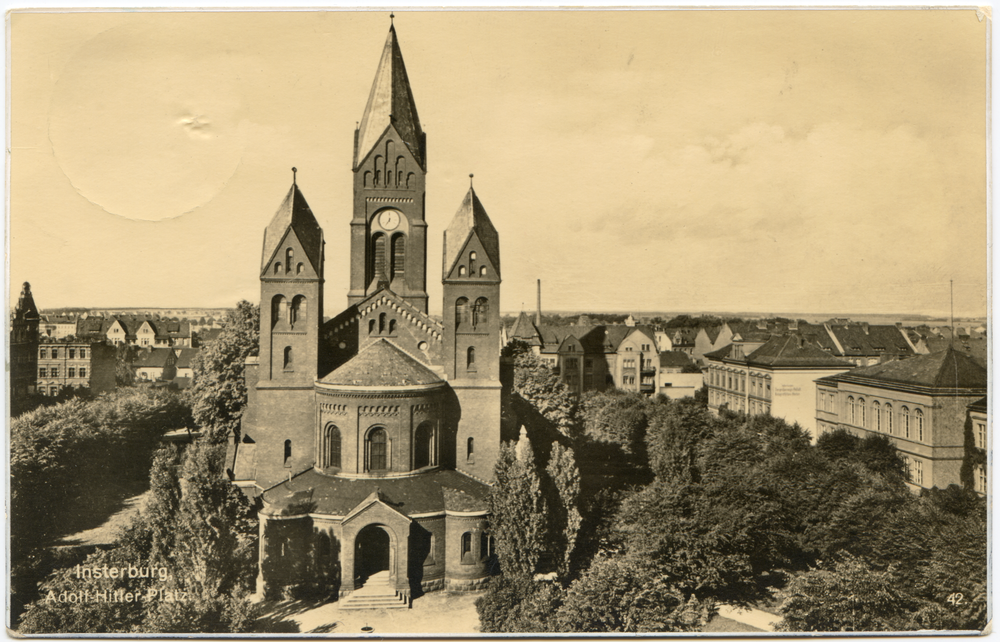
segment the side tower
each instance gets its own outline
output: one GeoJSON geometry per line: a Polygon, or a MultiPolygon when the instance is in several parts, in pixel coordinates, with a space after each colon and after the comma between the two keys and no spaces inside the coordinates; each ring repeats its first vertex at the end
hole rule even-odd
{"type": "Polygon", "coordinates": [[[445,373],[460,402],[461,415],[458,427],[456,461],[458,468],[485,480],[491,478],[500,440],[500,378],[499,347],[500,325],[500,258],[498,234],[471,185],[461,206],[444,234],[443,253],[443,352],[445,373]]]}
{"type": "Polygon", "coordinates": [[[11,316],[9,352],[10,364],[10,386],[11,400],[19,400],[35,392],[38,367],[39,327],[40,317],[32,295],[29,282],[24,282],[17,304],[11,316]]]}
{"type": "Polygon", "coordinates": [[[260,335],[259,357],[248,359],[246,371],[248,405],[242,420],[243,443],[234,468],[238,480],[249,474],[259,488],[267,488],[286,476],[311,467],[315,460],[314,426],[315,418],[314,386],[318,373],[319,328],[323,317],[323,284],[324,246],[323,233],[293,178],[293,184],[265,231],[261,266],[260,335]]]}
{"type": "Polygon", "coordinates": [[[428,310],[426,287],[426,237],[425,204],[426,138],[421,127],[394,27],[390,28],[360,126],[355,132],[354,161],[354,209],[351,224],[351,259],[349,305],[358,303],[381,287],[388,287],[407,302],[426,314],[428,310]]]}
{"type": "Polygon", "coordinates": [[[260,335],[260,368],[258,385],[295,386],[312,386],[318,374],[318,340],[323,311],[323,233],[294,179],[293,184],[265,231],[261,270],[260,335]]]}

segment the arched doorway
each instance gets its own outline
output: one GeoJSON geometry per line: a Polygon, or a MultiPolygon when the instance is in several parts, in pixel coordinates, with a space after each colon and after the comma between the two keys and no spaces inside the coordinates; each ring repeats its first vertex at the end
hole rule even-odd
{"type": "Polygon", "coordinates": [[[392,550],[390,537],[385,528],[379,525],[372,524],[362,529],[358,534],[355,541],[355,576],[362,582],[374,574],[384,571],[391,572],[392,550]]]}

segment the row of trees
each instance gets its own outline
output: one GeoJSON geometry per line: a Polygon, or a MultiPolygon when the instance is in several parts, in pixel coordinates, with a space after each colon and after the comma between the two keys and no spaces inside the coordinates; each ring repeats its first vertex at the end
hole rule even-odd
{"type": "Polygon", "coordinates": [[[986,516],[984,500],[957,487],[916,496],[907,488],[905,465],[885,437],[861,439],[843,432],[824,435],[814,446],[805,430],[769,416],[711,415],[702,401],[655,399],[615,392],[585,396],[578,404],[523,347],[513,351],[516,361],[514,405],[532,441],[554,444],[534,455],[535,482],[527,468],[532,459],[505,455],[498,461],[493,524],[503,575],[478,603],[482,630],[498,632],[579,631],[692,631],[701,628],[717,604],[760,605],[782,599],[785,631],[976,629],[985,626],[986,516]],[[545,493],[546,462],[566,450],[576,452],[582,475],[576,503],[581,518],[569,548],[557,502],[545,493]],[[555,570],[554,582],[534,581],[535,571],[555,570]]]}
{"type": "Polygon", "coordinates": [[[66,516],[72,509],[98,495],[118,492],[124,482],[145,478],[159,438],[165,431],[191,425],[190,411],[184,401],[176,395],[160,391],[133,389],[124,389],[90,400],[76,398],[51,406],[42,407],[14,418],[11,423],[10,457],[12,609],[14,620],[26,602],[35,598],[37,581],[44,577],[54,562],[49,547],[62,535],[66,516]]]}
{"type": "Polygon", "coordinates": [[[257,546],[257,528],[252,504],[222,475],[222,453],[219,448],[196,441],[181,457],[175,446],[166,447],[157,453],[150,473],[151,495],[146,506],[121,532],[110,548],[91,553],[79,565],[79,569],[125,568],[147,569],[140,577],[102,577],[81,580],[75,566],[56,569],[41,585],[39,599],[29,606],[20,622],[19,633],[237,633],[253,631],[255,621],[254,608],[245,598],[252,589],[257,546]],[[109,596],[126,593],[139,594],[141,599],[116,601],[109,596]],[[94,599],[65,598],[84,591],[94,599]]]}

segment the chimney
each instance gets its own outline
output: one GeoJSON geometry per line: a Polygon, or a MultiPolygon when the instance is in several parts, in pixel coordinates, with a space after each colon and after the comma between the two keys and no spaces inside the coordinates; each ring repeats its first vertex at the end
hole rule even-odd
{"type": "Polygon", "coordinates": [[[537,298],[536,317],[535,322],[536,326],[540,326],[542,324],[541,301],[541,282],[539,278],[537,281],[537,298]]]}
{"type": "Polygon", "coordinates": [[[861,324],[864,332],[867,336],[869,333],[869,323],[865,322],[861,324]]]}

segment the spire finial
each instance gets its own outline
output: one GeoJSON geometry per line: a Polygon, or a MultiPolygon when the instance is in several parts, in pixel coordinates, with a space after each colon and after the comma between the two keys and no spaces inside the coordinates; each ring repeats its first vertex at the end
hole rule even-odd
{"type": "Polygon", "coordinates": [[[394,26],[393,20],[394,18],[394,13],[390,13],[390,17],[391,27],[394,26]]]}
{"type": "Polygon", "coordinates": [[[470,173],[469,175],[470,181],[470,190],[473,186],[473,180],[474,174],[470,173]]]}
{"type": "Polygon", "coordinates": [[[293,177],[293,185],[296,185],[296,177],[297,169],[296,167],[292,167],[293,177]]]}

